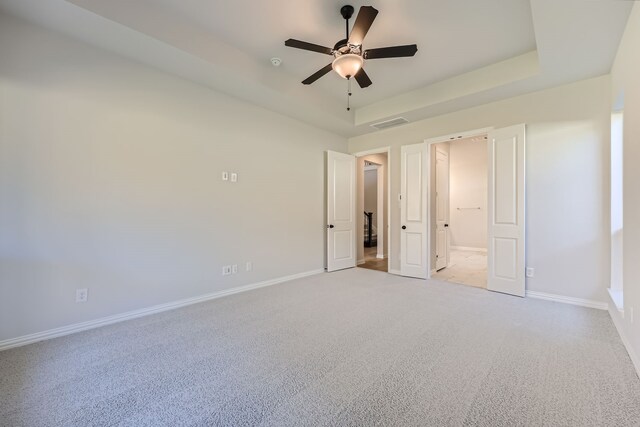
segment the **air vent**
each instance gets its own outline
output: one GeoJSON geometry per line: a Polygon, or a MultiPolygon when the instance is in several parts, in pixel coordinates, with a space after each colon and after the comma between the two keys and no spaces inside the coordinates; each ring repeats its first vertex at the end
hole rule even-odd
{"type": "Polygon", "coordinates": [[[408,123],[408,120],[402,117],[399,117],[381,122],[380,122],[370,125],[373,127],[380,130],[396,126],[403,124],[408,123]]]}

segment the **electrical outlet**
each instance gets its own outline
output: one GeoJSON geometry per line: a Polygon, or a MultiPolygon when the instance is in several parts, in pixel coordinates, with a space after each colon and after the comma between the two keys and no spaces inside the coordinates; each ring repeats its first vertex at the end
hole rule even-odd
{"type": "Polygon", "coordinates": [[[224,276],[232,274],[232,269],[230,265],[227,265],[222,267],[222,275],[224,276]]]}
{"type": "Polygon", "coordinates": [[[535,273],[535,269],[531,267],[527,267],[526,270],[526,277],[531,278],[533,278],[535,273]]]}
{"type": "Polygon", "coordinates": [[[232,172],[230,176],[231,178],[231,182],[237,182],[238,178],[238,174],[234,172],[233,173],[232,172]]]}
{"type": "Polygon", "coordinates": [[[252,263],[253,262],[249,261],[247,262],[246,263],[246,271],[248,272],[252,271],[252,263]]]}
{"type": "Polygon", "coordinates": [[[86,288],[79,288],[81,289],[76,289],[76,303],[82,303],[87,302],[88,298],[88,289],[86,288]]]}
{"type": "Polygon", "coordinates": [[[237,264],[233,264],[232,267],[232,274],[234,274],[238,273],[238,266],[237,264]]]}

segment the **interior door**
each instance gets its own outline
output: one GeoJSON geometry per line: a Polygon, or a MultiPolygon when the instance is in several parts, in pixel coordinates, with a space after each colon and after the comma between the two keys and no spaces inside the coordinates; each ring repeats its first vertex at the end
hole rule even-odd
{"type": "Polygon", "coordinates": [[[400,232],[401,240],[401,275],[410,277],[427,278],[427,194],[425,170],[426,166],[427,145],[423,143],[401,147],[401,228],[400,232]]]}
{"type": "Polygon", "coordinates": [[[449,258],[448,230],[449,214],[449,157],[448,153],[439,147],[436,147],[435,154],[435,181],[436,197],[435,196],[436,209],[436,271],[447,267],[449,258]]]}
{"type": "Polygon", "coordinates": [[[328,208],[327,221],[327,272],[348,268],[355,267],[356,263],[356,222],[355,218],[356,160],[354,156],[337,152],[327,151],[327,204],[328,208]]]}
{"type": "Polygon", "coordinates": [[[488,140],[488,169],[489,173],[488,198],[488,268],[487,286],[489,290],[525,297],[525,124],[489,131],[488,140]]]}

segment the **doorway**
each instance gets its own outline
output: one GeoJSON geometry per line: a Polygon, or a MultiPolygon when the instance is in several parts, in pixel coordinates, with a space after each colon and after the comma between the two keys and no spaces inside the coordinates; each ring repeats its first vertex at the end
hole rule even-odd
{"type": "MultiPolygon", "coordinates": [[[[435,159],[431,154],[432,144],[450,143],[456,140],[486,136],[486,152],[475,159],[474,163],[481,158],[486,158],[487,189],[486,193],[486,249],[487,253],[486,286],[488,290],[524,297],[526,292],[525,275],[525,240],[526,236],[525,217],[525,178],[526,124],[519,124],[499,129],[489,128],[425,140],[427,188],[431,189],[431,184],[435,179],[435,159]]],[[[435,204],[434,191],[430,191],[426,207],[427,220],[424,228],[429,231],[431,237],[427,239],[427,267],[425,271],[427,279],[438,272],[431,272],[436,264],[433,260],[436,234],[431,227],[435,227],[433,208],[435,204]]],[[[445,247],[447,251],[448,267],[451,263],[450,243],[446,243],[445,247]]],[[[478,206],[463,206],[475,210],[482,211],[482,205],[478,206]]],[[[450,242],[450,227],[447,227],[446,235],[450,242]]],[[[473,229],[477,231],[485,228],[480,226],[473,229]]],[[[455,211],[463,211],[462,206],[455,211]]],[[[401,245],[401,257],[404,249],[401,245]]]]}
{"type": "Polygon", "coordinates": [[[431,246],[432,278],[475,287],[486,288],[487,280],[487,195],[488,188],[487,161],[487,133],[452,139],[445,142],[431,144],[432,178],[431,183],[432,205],[431,226],[433,243],[431,246]]]}
{"type": "Polygon", "coordinates": [[[388,187],[389,169],[388,152],[382,152],[356,155],[357,179],[357,216],[358,220],[357,235],[358,267],[374,270],[388,272],[388,244],[389,240],[388,187]]]}

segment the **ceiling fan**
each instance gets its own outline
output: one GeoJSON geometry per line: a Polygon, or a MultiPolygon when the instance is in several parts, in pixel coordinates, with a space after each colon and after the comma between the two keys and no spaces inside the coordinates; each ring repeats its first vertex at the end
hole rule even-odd
{"type": "Polygon", "coordinates": [[[417,51],[417,44],[378,48],[363,50],[362,46],[363,40],[379,11],[371,6],[361,6],[350,34],[349,32],[349,20],[355,11],[352,5],[345,5],[339,10],[346,23],[346,38],[338,41],[333,48],[326,47],[294,39],[289,39],[284,42],[286,46],[322,53],[335,57],[332,62],[301,82],[306,85],[313,83],[333,69],[339,75],[349,81],[353,76],[362,89],[369,86],[373,83],[363,68],[364,60],[384,58],[405,57],[413,56],[417,51]]]}

